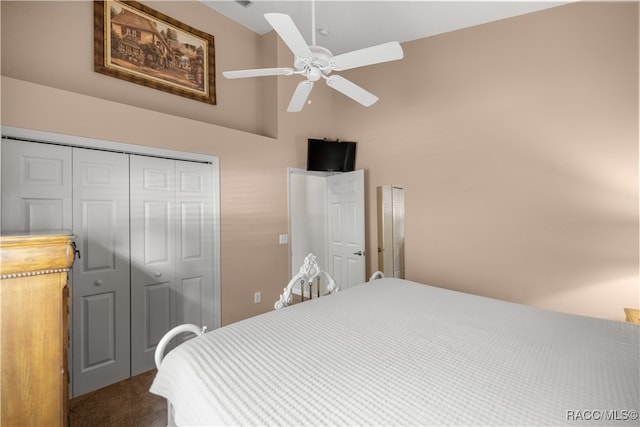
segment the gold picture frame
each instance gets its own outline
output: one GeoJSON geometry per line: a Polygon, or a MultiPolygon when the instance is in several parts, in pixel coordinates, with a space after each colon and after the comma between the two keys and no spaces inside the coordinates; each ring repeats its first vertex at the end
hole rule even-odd
{"type": "Polygon", "coordinates": [[[145,86],[210,104],[216,104],[215,83],[215,58],[214,37],[134,1],[107,0],[94,2],[94,71],[145,86]]]}

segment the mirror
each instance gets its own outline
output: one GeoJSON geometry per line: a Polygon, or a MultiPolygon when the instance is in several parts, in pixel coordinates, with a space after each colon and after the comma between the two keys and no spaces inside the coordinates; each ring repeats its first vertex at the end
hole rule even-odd
{"type": "Polygon", "coordinates": [[[405,235],[404,218],[404,187],[396,185],[386,185],[377,187],[377,207],[378,229],[378,269],[384,273],[385,277],[390,277],[405,278],[404,251],[404,239],[405,235]]]}

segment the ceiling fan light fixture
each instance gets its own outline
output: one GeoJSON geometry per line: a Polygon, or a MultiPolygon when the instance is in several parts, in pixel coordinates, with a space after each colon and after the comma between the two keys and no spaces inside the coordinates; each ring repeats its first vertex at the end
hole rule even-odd
{"type": "Polygon", "coordinates": [[[313,82],[314,82],[320,79],[322,75],[322,72],[317,68],[313,67],[308,70],[308,74],[307,79],[313,82]]]}

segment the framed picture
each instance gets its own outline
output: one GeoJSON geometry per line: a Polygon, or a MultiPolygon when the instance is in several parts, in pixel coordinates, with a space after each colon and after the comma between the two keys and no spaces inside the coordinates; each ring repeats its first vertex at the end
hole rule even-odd
{"type": "Polygon", "coordinates": [[[152,88],[211,104],[216,104],[215,85],[215,60],[214,37],[167,16],[135,1],[106,0],[108,1],[94,1],[94,70],[98,72],[152,88]]]}

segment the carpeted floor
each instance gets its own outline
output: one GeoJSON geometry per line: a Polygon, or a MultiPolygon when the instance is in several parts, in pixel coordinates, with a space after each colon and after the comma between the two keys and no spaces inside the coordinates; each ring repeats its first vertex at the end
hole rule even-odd
{"type": "Polygon", "coordinates": [[[165,427],[167,423],[167,408],[165,399],[153,394],[148,391],[156,372],[153,370],[70,400],[69,405],[70,427],[120,427],[124,426],[139,427],[165,427]]]}

